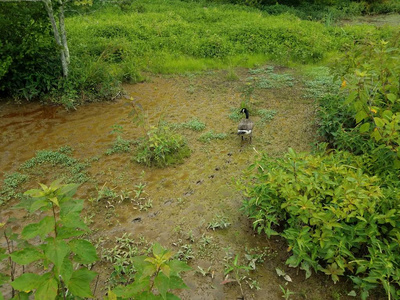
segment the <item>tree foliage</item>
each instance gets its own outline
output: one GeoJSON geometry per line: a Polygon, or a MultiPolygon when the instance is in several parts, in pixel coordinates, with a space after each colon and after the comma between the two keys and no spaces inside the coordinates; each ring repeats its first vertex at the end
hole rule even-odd
{"type": "Polygon", "coordinates": [[[2,37],[0,41],[0,96],[15,96],[30,99],[41,96],[57,86],[57,78],[62,75],[58,52],[55,44],[47,14],[43,7],[43,3],[38,2],[24,3],[8,3],[0,2],[0,36],[2,37]]]}

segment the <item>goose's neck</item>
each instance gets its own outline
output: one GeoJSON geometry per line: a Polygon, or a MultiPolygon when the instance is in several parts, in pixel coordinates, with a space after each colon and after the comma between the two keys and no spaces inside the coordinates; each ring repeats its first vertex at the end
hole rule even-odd
{"type": "Polygon", "coordinates": [[[249,114],[247,110],[245,110],[246,119],[249,119],[249,114]]]}

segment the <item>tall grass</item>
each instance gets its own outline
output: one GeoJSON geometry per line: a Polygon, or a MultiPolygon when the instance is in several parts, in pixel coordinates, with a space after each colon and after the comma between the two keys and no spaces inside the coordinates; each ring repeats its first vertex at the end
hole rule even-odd
{"type": "Polygon", "coordinates": [[[129,5],[106,5],[89,14],[72,16],[66,19],[71,51],[76,60],[75,69],[83,68],[87,70],[100,69],[100,74],[109,73],[115,80],[136,82],[141,79],[140,73],[144,71],[159,73],[178,73],[239,66],[251,67],[269,60],[284,64],[293,63],[311,63],[320,62],[335,53],[342,50],[345,45],[370,36],[375,40],[391,34],[392,30],[388,28],[380,29],[370,26],[365,26],[338,28],[325,25],[321,23],[303,20],[291,14],[271,15],[258,9],[225,4],[215,4],[204,2],[186,2],[175,0],[139,0],[129,5]]]}

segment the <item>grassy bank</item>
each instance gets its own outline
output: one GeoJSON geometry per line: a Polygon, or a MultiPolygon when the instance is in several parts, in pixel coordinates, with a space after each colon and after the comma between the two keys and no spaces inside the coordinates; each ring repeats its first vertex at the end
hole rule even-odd
{"type": "Polygon", "coordinates": [[[329,26],[323,23],[303,20],[291,14],[272,15],[259,9],[227,4],[198,3],[177,1],[153,1],[141,0],[126,6],[117,5],[101,7],[89,14],[72,16],[66,20],[72,57],[71,77],[77,80],[85,91],[84,100],[89,100],[98,94],[112,95],[107,90],[117,86],[122,82],[136,82],[142,80],[144,72],[167,74],[174,74],[240,66],[249,67],[269,61],[273,61],[284,65],[293,64],[311,64],[324,62],[351,48],[354,43],[362,43],[367,40],[376,40],[385,39],[393,34],[394,30],[388,27],[378,28],[368,25],[339,27],[329,26]]]}

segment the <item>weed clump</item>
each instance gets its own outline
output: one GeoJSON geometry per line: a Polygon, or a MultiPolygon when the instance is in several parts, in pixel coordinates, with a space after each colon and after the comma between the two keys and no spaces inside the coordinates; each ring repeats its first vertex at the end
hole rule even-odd
{"type": "Polygon", "coordinates": [[[129,153],[131,149],[132,141],[123,139],[121,136],[117,136],[117,137],[113,144],[112,144],[111,148],[107,149],[105,153],[107,155],[111,155],[117,153],[129,153]]]}
{"type": "Polygon", "coordinates": [[[204,143],[208,143],[212,141],[213,140],[221,140],[226,138],[227,136],[227,134],[223,133],[216,133],[212,130],[209,131],[203,134],[199,137],[199,141],[203,142],[204,143]]]}
{"type": "Polygon", "coordinates": [[[22,193],[17,191],[17,189],[21,187],[21,185],[29,179],[29,175],[18,173],[20,172],[16,172],[6,176],[3,182],[3,184],[0,190],[0,204],[2,204],[9,201],[14,198],[15,199],[22,199],[22,193]]]}
{"type": "Polygon", "coordinates": [[[180,135],[175,133],[167,126],[163,126],[159,127],[153,127],[147,134],[147,136],[138,141],[138,147],[135,155],[133,159],[137,162],[150,166],[165,167],[170,165],[182,163],[185,158],[190,156],[190,150],[185,139],[180,135]]]}
{"type": "Polygon", "coordinates": [[[60,147],[57,151],[49,150],[43,150],[37,151],[35,157],[31,158],[21,165],[20,170],[36,176],[42,176],[46,171],[51,172],[48,170],[57,167],[62,167],[59,169],[63,169],[64,177],[66,177],[66,182],[68,183],[72,182],[83,183],[89,180],[89,176],[86,171],[88,163],[83,163],[76,159],[70,156],[73,150],[68,146],[66,147],[60,147]]]}

